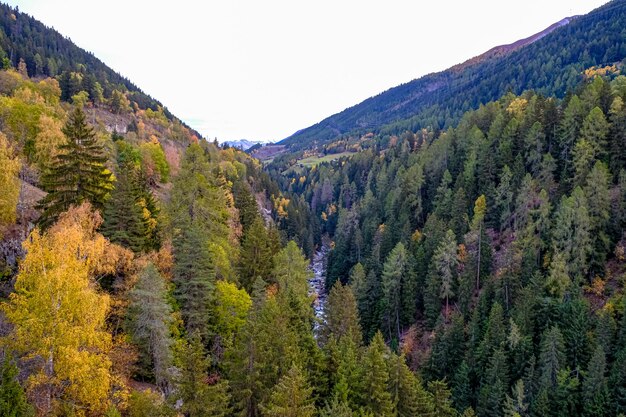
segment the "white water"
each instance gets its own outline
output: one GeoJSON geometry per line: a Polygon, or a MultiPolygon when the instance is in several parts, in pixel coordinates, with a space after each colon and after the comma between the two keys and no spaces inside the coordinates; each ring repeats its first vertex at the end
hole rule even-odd
{"type": "Polygon", "coordinates": [[[325,237],[322,240],[322,246],[314,254],[310,267],[313,273],[313,277],[309,279],[309,294],[315,297],[313,305],[317,322],[316,329],[323,320],[323,317],[326,299],[325,283],[326,277],[327,258],[330,248],[329,238],[325,237]]]}

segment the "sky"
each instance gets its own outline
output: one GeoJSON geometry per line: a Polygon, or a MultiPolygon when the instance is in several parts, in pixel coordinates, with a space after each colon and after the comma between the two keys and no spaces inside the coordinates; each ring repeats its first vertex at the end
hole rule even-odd
{"type": "Polygon", "coordinates": [[[432,0],[179,0],[174,2],[158,0],[3,0],[29,14],[73,40],[79,46],[92,52],[106,64],[128,78],[145,92],[162,102],[170,111],[209,139],[277,141],[378,93],[426,74],[439,71],[478,55],[495,46],[510,43],[538,32],[565,17],[588,13],[608,0],[432,0]]]}

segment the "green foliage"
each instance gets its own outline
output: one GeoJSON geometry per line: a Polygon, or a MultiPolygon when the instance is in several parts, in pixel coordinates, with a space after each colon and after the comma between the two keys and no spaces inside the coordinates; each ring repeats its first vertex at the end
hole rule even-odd
{"type": "Polygon", "coordinates": [[[273,391],[266,406],[262,406],[265,415],[269,417],[313,417],[316,413],[311,396],[312,390],[308,385],[301,369],[295,365],[279,380],[273,391]]]}
{"type": "Polygon", "coordinates": [[[386,347],[381,333],[379,332],[374,337],[363,357],[363,398],[362,400],[364,408],[375,415],[384,417],[393,415],[393,399],[387,388],[389,381],[389,372],[387,364],[384,357],[389,354],[388,348],[386,347]]]}
{"type": "Polygon", "coordinates": [[[409,279],[407,253],[403,244],[399,242],[388,256],[384,264],[381,281],[383,297],[381,301],[383,306],[385,321],[385,326],[387,330],[389,338],[400,339],[400,328],[401,322],[400,318],[402,306],[403,293],[407,288],[409,279]]]}
{"type": "Polygon", "coordinates": [[[160,394],[148,389],[144,391],[134,391],[130,394],[128,402],[128,408],[127,412],[129,417],[172,417],[176,415],[175,411],[165,402],[160,394]]]}
{"type": "Polygon", "coordinates": [[[245,229],[241,244],[241,253],[238,270],[240,282],[245,289],[250,291],[255,280],[258,278],[268,282],[272,282],[273,256],[275,255],[266,229],[263,221],[258,215],[246,229],[245,229]]]}
{"type": "Polygon", "coordinates": [[[139,171],[129,162],[121,164],[117,174],[115,189],[111,192],[111,197],[106,203],[104,209],[104,222],[102,226],[102,233],[114,243],[129,248],[135,252],[142,252],[157,248],[159,241],[157,223],[158,208],[151,193],[141,179],[139,171]]]}
{"type": "Polygon", "coordinates": [[[142,164],[145,172],[147,172],[148,177],[152,177],[153,173],[158,174],[158,178],[161,183],[166,183],[169,181],[170,169],[160,142],[154,137],[152,141],[144,143],[139,147],[142,154],[142,164]]]}
{"type": "Polygon", "coordinates": [[[297,150],[307,149],[314,143],[326,144],[339,138],[373,131],[382,135],[401,135],[408,130],[415,132],[428,127],[439,129],[456,125],[465,111],[479,108],[481,104],[496,100],[510,91],[516,94],[533,89],[548,97],[562,97],[582,80],[582,72],[588,68],[622,61],[626,56],[625,42],[621,32],[626,20],[626,10],[621,2],[607,4],[586,15],[570,21],[564,29],[554,31],[529,45],[512,52],[480,58],[439,73],[431,74],[390,89],[296,133],[280,143],[297,150]],[[367,120],[367,128],[362,128],[363,120],[367,120]],[[418,94],[421,99],[414,99],[418,94]]]}
{"type": "Polygon", "coordinates": [[[215,279],[215,271],[207,243],[198,225],[191,224],[176,236],[173,243],[174,255],[174,276],[173,281],[176,286],[174,295],[180,306],[186,331],[190,336],[196,333],[206,342],[210,334],[210,312],[214,297],[215,279]]]}
{"type": "Polygon", "coordinates": [[[182,402],[182,410],[185,415],[196,417],[224,417],[229,415],[229,396],[227,390],[227,382],[220,380],[209,385],[207,372],[210,362],[206,356],[200,337],[193,335],[190,341],[186,343],[180,353],[179,361],[181,365],[179,375],[176,382],[178,387],[177,396],[182,402]]]}
{"type": "Polygon", "coordinates": [[[29,417],[34,415],[32,407],[28,404],[24,390],[19,383],[17,379],[18,369],[13,360],[7,355],[5,355],[0,372],[0,417],[29,417]]]}
{"type": "Polygon", "coordinates": [[[170,333],[170,328],[172,321],[172,310],[167,301],[167,291],[164,279],[151,262],[140,273],[136,284],[129,294],[130,303],[128,314],[129,323],[128,327],[134,343],[139,347],[139,355],[140,376],[153,379],[162,391],[167,393],[170,389],[171,379],[172,354],[171,350],[173,342],[170,333]]]}
{"type": "Polygon", "coordinates": [[[48,194],[40,201],[39,206],[44,210],[38,222],[44,227],[48,227],[55,222],[59,215],[73,205],[77,206],[86,201],[90,202],[96,209],[102,210],[107,199],[108,199],[113,186],[112,174],[104,166],[106,159],[102,146],[96,139],[93,129],[87,125],[83,111],[77,107],[70,116],[62,132],[67,136],[67,142],[59,147],[59,153],[54,162],[44,174],[41,179],[41,185],[48,194]]]}

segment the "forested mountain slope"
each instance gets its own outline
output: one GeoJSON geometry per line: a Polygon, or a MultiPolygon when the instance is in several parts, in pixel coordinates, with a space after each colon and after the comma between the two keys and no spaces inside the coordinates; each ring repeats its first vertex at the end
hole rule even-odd
{"type": "MultiPolygon", "coordinates": [[[[594,65],[622,54],[624,1],[616,1],[505,57],[501,69],[539,90],[498,94],[484,105],[487,75],[477,69],[496,64],[496,57],[460,70],[477,83],[457,82],[459,102],[445,102],[457,123],[445,129],[431,128],[430,114],[417,110],[411,122],[350,139],[360,151],[338,160],[294,167],[287,156],[266,166],[242,151],[202,140],[159,106],[146,108],[115,80],[110,95],[104,94],[105,78],[93,83],[82,58],[46,50],[46,57],[69,65],[60,75],[32,73],[26,60],[8,56],[0,80],[0,416],[184,417],[352,417],[477,416],[498,417],[617,416],[626,414],[626,76],[622,65],[594,65]],[[322,319],[315,318],[308,259],[324,237],[330,248],[326,280],[328,291],[322,319]],[[517,65],[510,59],[532,48],[554,67],[517,65]]],[[[15,38],[14,50],[32,51],[28,36],[15,38]]],[[[28,19],[30,29],[41,25],[28,19]]]]}
{"type": "Polygon", "coordinates": [[[61,98],[69,102],[72,96],[81,91],[86,91],[92,101],[101,102],[112,99],[118,101],[128,99],[131,104],[136,103],[140,109],[158,111],[160,107],[169,121],[181,123],[159,101],[147,95],[130,81],[107,66],[91,53],[79,48],[69,39],[34,18],[0,2],[0,60],[4,69],[11,67],[17,68],[20,61],[24,61],[25,69],[29,77],[56,77],[61,87],[61,98]],[[125,98],[120,97],[121,93],[125,98]]]}
{"type": "Polygon", "coordinates": [[[339,282],[352,289],[366,339],[381,331],[391,346],[397,346],[427,383],[447,380],[453,405],[460,412],[471,406],[479,416],[523,415],[556,416],[566,409],[569,415],[615,415],[626,412],[624,368],[626,353],[626,293],[624,288],[626,235],[626,77],[618,72],[590,78],[561,100],[529,91],[520,96],[510,94],[463,116],[458,126],[441,132],[421,130],[387,138],[373,137],[363,143],[364,150],[349,157],[296,172],[277,169],[274,175],[308,213],[303,228],[290,230],[304,246],[312,234],[328,233],[333,239],[327,274],[327,287],[339,282]]]}
{"type": "Polygon", "coordinates": [[[476,108],[482,103],[496,100],[509,91],[517,95],[528,89],[532,89],[542,94],[560,98],[581,81],[583,70],[590,67],[618,63],[626,58],[626,0],[614,0],[586,15],[572,19],[568,24],[554,29],[551,33],[520,49],[514,48],[502,54],[486,54],[482,59],[472,60],[439,73],[431,74],[390,89],[294,134],[280,143],[288,146],[293,150],[305,149],[324,144],[343,135],[356,135],[372,132],[400,133],[406,129],[415,131],[421,128],[443,128],[456,124],[464,112],[476,108]]]}

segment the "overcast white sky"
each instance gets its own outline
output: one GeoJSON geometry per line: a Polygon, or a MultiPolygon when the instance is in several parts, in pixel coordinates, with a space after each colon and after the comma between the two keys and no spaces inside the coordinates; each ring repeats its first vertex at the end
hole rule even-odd
{"type": "Polygon", "coordinates": [[[442,70],[479,54],[497,45],[509,43],[528,36],[567,16],[587,13],[608,0],[445,0],[429,1],[407,0],[180,0],[172,2],[159,0],[7,0],[11,4],[57,30],[131,80],[143,90],[158,99],[176,115],[210,139],[217,137],[220,141],[242,139],[276,141],[389,88],[429,73],[442,70]]]}

